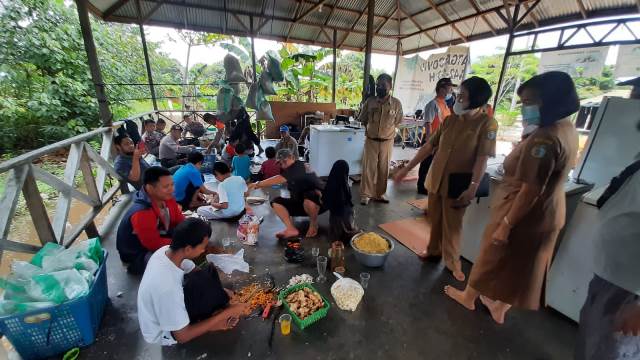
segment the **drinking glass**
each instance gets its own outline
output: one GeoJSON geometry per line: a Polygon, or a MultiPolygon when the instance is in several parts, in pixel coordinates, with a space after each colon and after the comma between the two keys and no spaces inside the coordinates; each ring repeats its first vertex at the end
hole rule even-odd
{"type": "Polygon", "coordinates": [[[311,253],[313,257],[318,257],[319,255],[319,248],[317,247],[312,247],[311,253]]]}
{"type": "Polygon", "coordinates": [[[291,330],[291,315],[287,314],[283,314],[279,317],[280,327],[282,335],[289,335],[291,330]]]}
{"type": "Polygon", "coordinates": [[[317,265],[318,275],[317,282],[320,283],[324,283],[326,280],[326,276],[325,276],[327,264],[327,257],[323,256],[318,256],[317,259],[317,265]]]}
{"type": "Polygon", "coordinates": [[[370,274],[366,272],[362,272],[361,274],[360,272],[360,283],[363,288],[363,289],[367,289],[369,280],[370,278],[370,274]]]}

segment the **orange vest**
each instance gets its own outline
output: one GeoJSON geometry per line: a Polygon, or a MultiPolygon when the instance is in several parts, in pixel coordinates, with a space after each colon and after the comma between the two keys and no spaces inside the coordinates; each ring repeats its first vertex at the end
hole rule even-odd
{"type": "Polygon", "coordinates": [[[439,113],[436,115],[431,124],[431,134],[435,133],[435,132],[443,121],[447,117],[451,114],[449,107],[448,107],[444,98],[436,97],[435,100],[439,110],[439,113]],[[439,118],[441,114],[442,118],[439,118]]]}

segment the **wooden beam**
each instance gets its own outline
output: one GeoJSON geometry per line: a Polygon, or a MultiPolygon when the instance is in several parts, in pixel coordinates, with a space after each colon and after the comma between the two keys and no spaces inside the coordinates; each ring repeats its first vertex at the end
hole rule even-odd
{"type": "Polygon", "coordinates": [[[0,255],[4,250],[23,253],[34,254],[38,252],[42,247],[37,246],[20,242],[13,241],[8,239],[3,239],[0,243],[0,255]]]}
{"type": "Polygon", "coordinates": [[[242,20],[237,14],[233,13],[232,14],[232,15],[236,21],[240,23],[241,26],[247,34],[252,35],[253,35],[250,30],[244,23],[242,20]]]}
{"type": "Polygon", "coordinates": [[[576,0],[578,7],[583,19],[587,19],[587,13],[584,5],[582,1],[583,0],[576,0]]]}
{"type": "Polygon", "coordinates": [[[360,15],[352,25],[349,31],[347,31],[340,43],[339,42],[338,48],[341,48],[346,40],[350,34],[355,28],[355,27],[358,23],[367,10],[368,8],[368,4],[367,4],[360,15]]]}
{"type": "MultiPolygon", "coordinates": [[[[104,19],[107,20],[118,10],[130,0],[119,0],[114,3],[114,4],[104,11],[103,16],[104,19]]],[[[86,0],[82,0],[80,1],[84,1],[86,0]]]]}
{"type": "Polygon", "coordinates": [[[117,172],[109,162],[95,151],[92,147],[86,147],[85,149],[89,158],[103,168],[112,176],[116,179],[122,181],[127,181],[121,175],[117,173],[117,172]]]}
{"type": "Polygon", "coordinates": [[[164,1],[159,1],[159,2],[155,4],[153,8],[145,15],[142,18],[142,24],[147,23],[145,22],[150,19],[153,14],[157,12],[159,9],[164,3],[164,1]]]}
{"type": "Polygon", "coordinates": [[[56,242],[55,235],[44,203],[36,182],[33,171],[34,167],[33,165],[29,165],[29,171],[22,189],[26,205],[28,209],[35,229],[38,235],[40,241],[43,245],[49,242],[56,242]]]}
{"type": "MultiPolygon", "coordinates": [[[[56,207],[55,216],[53,222],[53,228],[55,236],[60,241],[64,239],[69,212],[71,208],[72,197],[70,192],[60,192],[56,207]]],[[[71,145],[65,168],[63,179],[64,183],[72,187],[73,187],[77,171],[79,167],[80,159],[83,153],[84,143],[75,143],[71,145]]]]}
{"type": "Polygon", "coordinates": [[[309,15],[315,11],[327,1],[328,0],[321,0],[321,1],[317,3],[308,10],[294,20],[294,24],[297,23],[302,20],[309,15]]]}
{"type": "MultiPolygon", "coordinates": [[[[336,5],[337,6],[339,4],[339,0],[336,0],[333,7],[331,7],[328,15],[325,20],[321,29],[316,35],[316,39],[317,38],[319,37],[321,33],[328,24],[328,23],[331,19],[336,5]]],[[[333,42],[335,41],[332,39],[328,39],[333,42]]],[[[335,28],[334,31],[335,33],[335,28]]]]}
{"type": "Polygon", "coordinates": [[[65,195],[79,200],[91,206],[98,206],[100,202],[99,198],[93,198],[90,196],[79,191],[73,186],[66,183],[55,176],[36,166],[33,166],[33,176],[38,180],[43,182],[52,187],[56,190],[65,195]]]}
{"type": "MultiPolygon", "coordinates": [[[[416,35],[422,33],[430,39],[438,48],[442,46],[437,42],[435,38],[430,35],[427,31],[423,29],[419,23],[415,20],[413,16],[408,16],[408,17],[412,22],[419,30],[420,31],[414,33],[414,35],[416,35]]],[[[400,6],[400,11],[406,15],[407,13],[400,6]]],[[[410,36],[405,36],[408,37],[410,36]]]]}
{"type": "MultiPolygon", "coordinates": [[[[0,214],[0,246],[8,241],[7,238],[10,231],[10,227],[18,202],[20,193],[28,173],[29,165],[24,165],[15,168],[9,173],[6,181],[4,193],[0,199],[0,208],[2,211],[0,214]]],[[[0,248],[0,261],[2,258],[2,248],[0,248]]]]}
{"type": "Polygon", "coordinates": [[[392,16],[398,12],[398,8],[397,5],[395,9],[393,12],[390,17],[389,17],[385,20],[378,26],[374,32],[375,35],[377,36],[382,28],[387,24],[390,19],[391,21],[391,16],[392,16]]]}
{"type": "MultiPolygon", "coordinates": [[[[295,24],[294,22],[290,23],[288,28],[285,42],[288,42],[291,34],[291,32],[295,24]]],[[[294,18],[298,18],[297,17],[301,7],[301,3],[300,0],[296,0],[297,3],[296,8],[294,14],[294,18]]]]}
{"type": "Polygon", "coordinates": [[[328,34],[324,28],[322,28],[321,31],[321,33],[325,36],[328,41],[333,41],[331,36],[328,34]]]}
{"type": "Polygon", "coordinates": [[[524,8],[525,7],[526,11],[524,15],[519,22],[518,27],[522,21],[528,16],[529,16],[537,29],[539,26],[539,21],[537,17],[533,12],[533,10],[535,7],[540,1],[541,0],[537,0],[531,7],[527,3],[523,3],[524,8]]]}
{"type": "MultiPolygon", "coordinates": [[[[102,139],[102,145],[100,151],[100,156],[109,162],[112,149],[113,139],[113,130],[111,130],[103,134],[102,139]]],[[[104,192],[104,188],[107,174],[107,170],[102,167],[98,167],[96,183],[98,189],[98,193],[101,199],[104,192]]]]}
{"type": "MultiPolygon", "coordinates": [[[[83,175],[83,177],[88,196],[95,201],[95,206],[99,206],[101,198],[97,188],[96,182],[92,170],[90,160],[84,151],[80,160],[80,169],[83,175]]],[[[85,148],[92,146],[87,143],[84,143],[85,148]]],[[[141,172],[140,176],[141,180],[143,175],[141,172]]]]}
{"type": "Polygon", "coordinates": [[[468,42],[466,37],[453,22],[452,24],[451,21],[445,13],[435,4],[433,0],[426,0],[445,22],[450,23],[450,25],[457,34],[466,42],[468,42]]]}
{"type": "MultiPolygon", "coordinates": [[[[491,23],[487,18],[486,15],[480,15],[484,23],[488,26],[491,31],[493,35],[497,35],[496,29],[494,27],[491,23]]],[[[480,13],[481,11],[475,0],[469,0],[469,2],[477,13],[480,13]]]]}
{"type": "Polygon", "coordinates": [[[502,10],[500,6],[495,12],[495,13],[505,24],[508,28],[510,26],[510,22],[508,18],[502,13],[501,9],[502,10]]]}

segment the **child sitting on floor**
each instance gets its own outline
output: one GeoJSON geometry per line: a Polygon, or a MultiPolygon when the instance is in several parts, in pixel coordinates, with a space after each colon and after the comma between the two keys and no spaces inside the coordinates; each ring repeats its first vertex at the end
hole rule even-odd
{"type": "Polygon", "coordinates": [[[231,166],[233,157],[236,155],[235,146],[237,145],[238,141],[233,141],[233,142],[229,140],[227,144],[225,146],[222,152],[221,156],[221,160],[229,166],[231,166]]]}
{"type": "Polygon", "coordinates": [[[322,199],[324,208],[330,211],[330,239],[340,240],[346,242],[358,232],[358,228],[355,222],[351,191],[348,180],[349,176],[349,167],[347,162],[343,160],[338,160],[333,165],[327,180],[323,193],[322,199]]]}
{"type": "Polygon", "coordinates": [[[245,194],[248,190],[245,180],[241,177],[237,176],[232,176],[230,169],[224,162],[216,162],[213,167],[213,174],[219,183],[217,193],[209,206],[202,206],[197,209],[197,213],[207,219],[211,220],[231,218],[239,216],[245,208],[245,194]]]}
{"type": "Polygon", "coordinates": [[[236,156],[233,157],[232,163],[232,167],[233,175],[242,177],[245,181],[249,179],[251,174],[250,169],[251,161],[248,155],[245,154],[246,148],[243,144],[238,143],[235,148],[236,156]]]}
{"type": "Polygon", "coordinates": [[[265,153],[267,160],[262,163],[260,171],[261,177],[262,179],[266,179],[270,178],[274,176],[280,175],[281,171],[281,168],[279,164],[275,159],[276,151],[274,147],[266,147],[265,153]]]}

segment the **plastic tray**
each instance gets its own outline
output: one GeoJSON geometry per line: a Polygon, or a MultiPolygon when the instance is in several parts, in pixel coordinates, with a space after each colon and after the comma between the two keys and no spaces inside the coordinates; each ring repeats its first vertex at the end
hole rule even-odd
{"type": "Polygon", "coordinates": [[[320,294],[314,287],[309,284],[299,284],[288,288],[280,292],[278,299],[282,301],[283,305],[292,317],[294,323],[301,329],[305,329],[326,316],[330,308],[330,304],[325,297],[320,294]],[[309,316],[303,320],[301,319],[290,309],[289,305],[285,299],[288,294],[295,292],[304,288],[308,288],[317,293],[323,299],[324,307],[320,309],[310,316],[309,316]]]}

